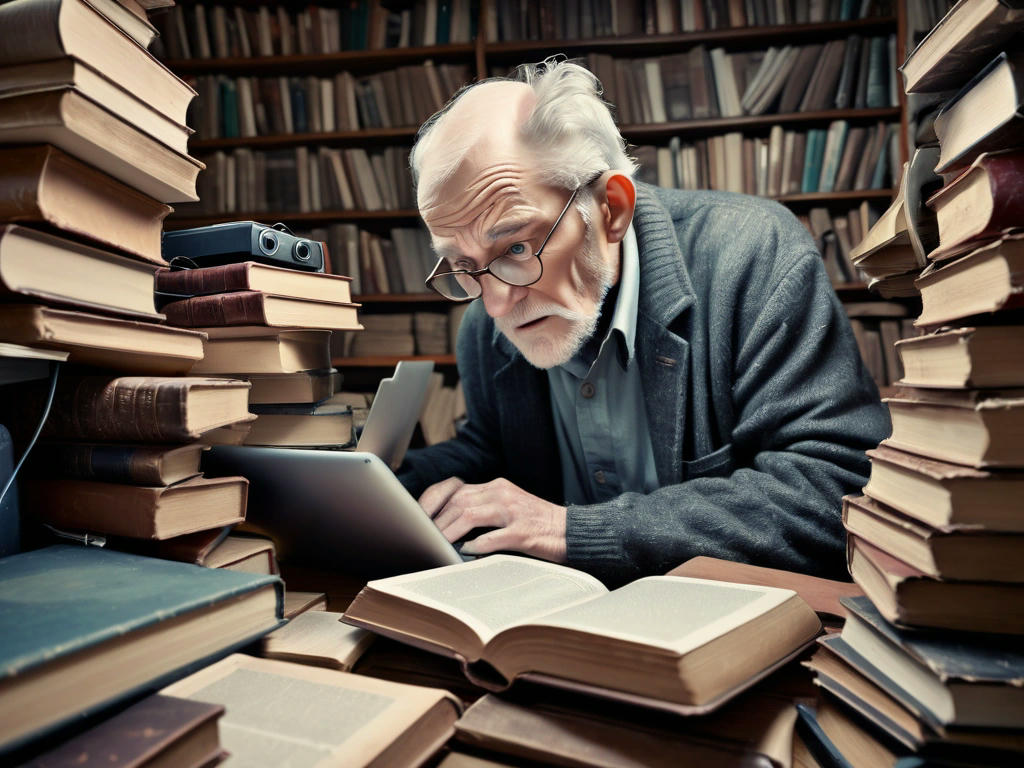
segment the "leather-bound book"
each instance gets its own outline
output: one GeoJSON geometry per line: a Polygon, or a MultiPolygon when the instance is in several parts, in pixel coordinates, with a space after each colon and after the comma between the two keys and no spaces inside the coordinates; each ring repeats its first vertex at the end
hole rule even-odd
{"type": "Polygon", "coordinates": [[[138,445],[99,443],[64,442],[60,443],[45,443],[38,446],[33,454],[33,461],[45,463],[53,473],[81,479],[154,486],[165,486],[200,474],[200,454],[208,447],[200,443],[181,445],[138,445]]]}
{"type": "Polygon", "coordinates": [[[206,296],[198,296],[173,302],[163,308],[170,324],[186,327],[256,325],[275,327],[321,328],[335,330],[361,330],[356,311],[358,305],[347,303],[312,301],[252,291],[239,291],[206,296]]]}
{"type": "Polygon", "coordinates": [[[156,290],[161,293],[190,297],[242,291],[261,291],[276,295],[320,301],[347,303],[351,301],[350,278],[333,274],[307,272],[248,261],[225,265],[195,269],[177,270],[163,269],[156,273],[156,290]]]}

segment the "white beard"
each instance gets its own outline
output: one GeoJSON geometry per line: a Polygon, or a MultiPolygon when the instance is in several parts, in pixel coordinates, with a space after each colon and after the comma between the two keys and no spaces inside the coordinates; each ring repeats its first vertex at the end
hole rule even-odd
{"type": "Polygon", "coordinates": [[[593,334],[598,321],[603,300],[612,284],[614,269],[599,258],[592,232],[588,226],[585,250],[577,259],[578,283],[575,287],[578,294],[593,300],[594,308],[589,312],[574,311],[555,303],[527,296],[506,315],[495,319],[496,326],[517,348],[528,362],[537,368],[546,369],[562,365],[572,359],[593,334]],[[568,329],[561,333],[551,330],[517,331],[519,326],[546,316],[556,316],[568,321],[568,329]]]}

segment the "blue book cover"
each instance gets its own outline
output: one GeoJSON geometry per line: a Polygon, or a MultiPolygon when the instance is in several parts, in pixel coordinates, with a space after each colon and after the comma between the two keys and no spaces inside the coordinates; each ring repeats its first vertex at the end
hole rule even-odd
{"type": "Polygon", "coordinates": [[[801,193],[813,193],[818,191],[817,186],[821,171],[826,134],[825,129],[812,129],[808,131],[801,188],[801,193]]]}
{"type": "Polygon", "coordinates": [[[26,741],[135,694],[157,688],[264,635],[283,623],[283,584],[278,577],[214,569],[90,547],[61,545],[0,558],[0,752],[23,745],[26,741]]]}

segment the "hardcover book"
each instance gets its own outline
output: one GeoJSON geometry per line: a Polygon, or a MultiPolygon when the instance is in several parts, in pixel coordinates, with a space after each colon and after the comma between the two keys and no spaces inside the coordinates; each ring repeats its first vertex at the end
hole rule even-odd
{"type": "Polygon", "coordinates": [[[343,377],[340,372],[332,368],[319,370],[304,370],[293,373],[271,374],[250,374],[245,376],[252,386],[249,399],[250,404],[305,403],[319,403],[341,390],[343,377]]]}
{"type": "Polygon", "coordinates": [[[5,168],[0,180],[0,220],[15,223],[41,224],[93,241],[102,247],[115,249],[163,266],[160,239],[163,221],[171,208],[92,168],[50,145],[0,149],[0,167],[5,168]]]}
{"type": "Polygon", "coordinates": [[[222,705],[227,710],[220,722],[222,744],[241,764],[254,765],[278,764],[301,757],[307,764],[327,766],[412,766],[421,765],[449,739],[460,710],[459,702],[447,691],[408,685],[304,665],[235,654],[163,689],[162,694],[222,705]]]}
{"type": "Polygon", "coordinates": [[[281,624],[283,586],[279,578],[209,569],[90,547],[55,546],[0,559],[0,588],[4,617],[0,690],[0,750],[9,750],[84,714],[95,712],[131,695],[155,689],[195,667],[254,640],[281,624]]]}
{"type": "Polygon", "coordinates": [[[166,486],[200,474],[200,456],[209,447],[200,443],[181,445],[158,445],[74,442],[51,442],[40,443],[33,452],[33,464],[53,475],[90,480],[148,486],[166,486]]]}
{"type": "Polygon", "coordinates": [[[184,327],[260,325],[270,327],[297,328],[317,328],[331,330],[358,330],[362,328],[357,318],[357,304],[306,300],[252,291],[239,291],[205,296],[199,296],[172,302],[162,307],[169,323],[184,327]]]}
{"type": "Polygon", "coordinates": [[[896,341],[894,346],[902,362],[904,371],[901,383],[913,387],[963,388],[996,387],[1024,387],[1024,336],[1019,325],[964,327],[896,341]]]}
{"type": "Polygon", "coordinates": [[[156,290],[162,294],[190,297],[241,291],[258,291],[288,297],[338,303],[351,303],[350,278],[333,274],[306,272],[249,261],[205,268],[178,270],[162,269],[156,273],[156,290]]]}
{"type": "Polygon", "coordinates": [[[308,447],[330,446],[351,448],[355,444],[353,413],[349,405],[328,403],[323,404],[267,405],[250,405],[250,410],[257,414],[243,443],[249,445],[308,447]]]}
{"type": "Polygon", "coordinates": [[[369,582],[347,609],[343,621],[461,661],[469,678],[486,687],[507,687],[516,677],[691,714],[712,710],[798,651],[819,632],[821,624],[811,609],[793,591],[667,576],[646,578],[610,592],[593,577],[570,568],[510,555],[496,555],[478,560],[369,582]],[[736,652],[753,634],[759,638],[757,653],[736,652]],[[714,661],[729,658],[727,666],[714,661]]]}
{"type": "Polygon", "coordinates": [[[314,666],[325,667],[349,672],[374,639],[375,635],[365,630],[349,626],[340,621],[342,614],[320,610],[302,612],[285,626],[263,637],[261,653],[264,657],[314,666]]]}
{"type": "Polygon", "coordinates": [[[237,326],[209,327],[203,326],[199,329],[208,335],[204,343],[204,357],[192,369],[192,374],[289,374],[330,368],[330,353],[331,333],[325,330],[276,330],[261,326],[237,326]]]}

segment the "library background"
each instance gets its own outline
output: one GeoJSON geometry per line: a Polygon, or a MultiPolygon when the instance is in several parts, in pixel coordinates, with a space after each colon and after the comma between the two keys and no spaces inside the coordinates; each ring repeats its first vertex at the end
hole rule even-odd
{"type": "Polygon", "coordinates": [[[1024,335],[1020,313],[1024,268],[1024,6],[1015,0],[351,0],[338,4],[122,0],[9,0],[0,3],[0,673],[0,763],[13,765],[356,766],[1009,765],[1024,762],[1024,506],[1024,335]],[[315,449],[325,461],[353,448],[382,382],[403,362],[430,362],[412,447],[449,439],[465,415],[453,346],[462,312],[423,285],[435,262],[413,196],[407,158],[418,127],[464,85],[561,53],[596,73],[644,181],[669,188],[727,190],[771,198],[791,209],[812,234],[893,422],[892,435],[870,451],[871,476],[862,493],[842,499],[850,584],[700,557],[678,566],[668,580],[616,596],[580,572],[518,558],[486,558],[395,583],[370,567],[372,548],[326,567],[254,512],[303,517],[257,473],[214,471],[247,449],[315,449]],[[323,271],[202,257],[185,229],[252,220],[275,229],[230,228],[236,255],[269,236],[323,271]],[[566,610],[545,636],[538,617],[582,600],[596,601],[588,619],[566,610]],[[714,590],[715,615],[695,609],[698,589],[714,590]],[[662,626],[644,626],[657,603],[662,626]],[[615,622],[599,620],[606,599],[615,622]]]}

